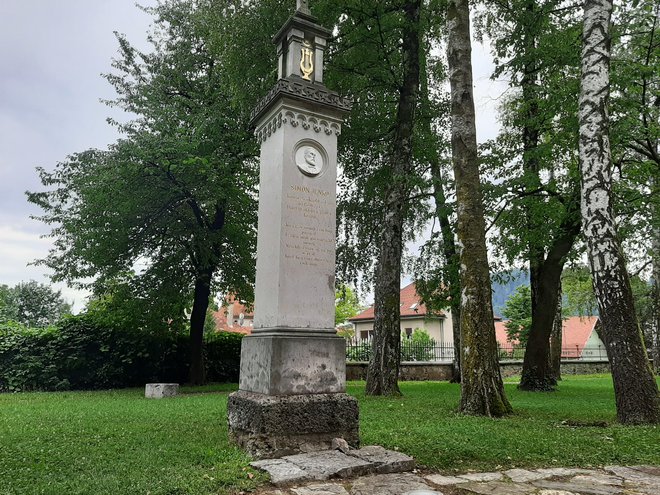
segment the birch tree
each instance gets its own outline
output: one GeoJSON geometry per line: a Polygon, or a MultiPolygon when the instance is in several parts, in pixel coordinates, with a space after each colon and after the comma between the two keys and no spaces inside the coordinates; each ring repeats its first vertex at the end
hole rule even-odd
{"type": "Polygon", "coordinates": [[[617,235],[612,206],[612,164],[609,137],[608,101],[609,97],[609,71],[611,42],[610,29],[612,10],[612,0],[585,0],[581,64],[581,88],[579,102],[579,152],[582,181],[581,188],[581,209],[586,243],[595,294],[598,302],[603,329],[603,336],[612,370],[618,420],[625,424],[660,423],[660,396],[649,363],[635,311],[631,287],[617,235]]]}
{"type": "Polygon", "coordinates": [[[448,63],[451,94],[451,136],[452,160],[456,184],[457,206],[457,233],[460,250],[461,305],[461,392],[460,411],[466,414],[493,416],[503,416],[512,410],[505,393],[498,363],[491,296],[491,286],[486,247],[483,205],[478,166],[472,72],[469,9],[468,0],[449,0],[447,13],[448,51],[448,63]]]}

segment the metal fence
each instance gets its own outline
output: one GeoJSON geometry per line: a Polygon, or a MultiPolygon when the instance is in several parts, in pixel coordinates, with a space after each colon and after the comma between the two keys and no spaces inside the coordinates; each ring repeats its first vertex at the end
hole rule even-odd
{"type": "MultiPolygon", "coordinates": [[[[403,339],[401,343],[401,362],[408,362],[452,362],[454,357],[454,348],[452,343],[446,344],[415,342],[411,340],[403,339]]],[[[588,346],[582,347],[577,346],[563,346],[561,355],[563,360],[578,361],[607,361],[606,349],[602,346],[588,346]]],[[[346,341],[346,360],[352,362],[369,361],[372,350],[372,339],[355,339],[346,341]]],[[[500,361],[515,361],[524,359],[525,347],[520,345],[498,345],[498,353],[500,361]]]]}

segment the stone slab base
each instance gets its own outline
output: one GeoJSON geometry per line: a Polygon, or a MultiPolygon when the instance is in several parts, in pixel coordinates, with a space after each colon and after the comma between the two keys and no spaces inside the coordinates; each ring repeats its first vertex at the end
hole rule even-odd
{"type": "Polygon", "coordinates": [[[172,397],[178,395],[179,389],[179,384],[175,383],[150,383],[145,385],[145,398],[159,398],[172,397]]]}
{"type": "Polygon", "coordinates": [[[276,396],[239,391],[229,395],[228,406],[229,432],[232,439],[257,459],[276,458],[306,452],[312,452],[331,448],[333,438],[342,438],[356,448],[359,444],[359,416],[357,399],[344,393],[276,396]]]}

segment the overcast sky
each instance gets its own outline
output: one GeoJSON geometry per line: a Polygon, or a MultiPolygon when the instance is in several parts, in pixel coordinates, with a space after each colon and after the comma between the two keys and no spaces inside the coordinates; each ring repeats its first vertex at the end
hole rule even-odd
{"type": "MultiPolygon", "coordinates": [[[[39,214],[39,210],[26,202],[25,191],[41,190],[35,167],[51,169],[70,154],[90,148],[104,148],[118,137],[116,130],[106,123],[106,117],[119,115],[98,100],[113,98],[114,92],[101,74],[110,71],[111,60],[117,52],[117,43],[113,31],[124,33],[133,44],[146,49],[146,34],[150,24],[150,17],[134,5],[134,0],[0,0],[0,284],[14,285],[21,281],[35,280],[48,283],[47,273],[43,267],[27,266],[31,262],[47,254],[51,240],[39,238],[50,230],[43,224],[28,217],[32,214],[39,214]]],[[[491,69],[487,50],[475,43],[473,57],[475,77],[475,96],[478,117],[477,130],[480,141],[494,136],[497,128],[493,112],[505,85],[488,80],[491,69]]],[[[75,311],[82,309],[85,295],[59,285],[67,299],[75,302],[75,311]]],[[[140,0],[140,5],[152,5],[156,0],[140,0]]]]}

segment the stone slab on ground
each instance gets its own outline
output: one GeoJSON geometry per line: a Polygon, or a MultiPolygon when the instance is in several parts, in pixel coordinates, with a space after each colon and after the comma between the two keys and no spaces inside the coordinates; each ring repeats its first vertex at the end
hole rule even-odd
{"type": "Polygon", "coordinates": [[[325,480],[337,477],[341,478],[348,477],[357,476],[369,473],[373,465],[367,461],[345,454],[339,451],[328,450],[328,451],[313,452],[284,457],[282,459],[295,465],[305,472],[311,478],[317,480],[325,480]]]}
{"type": "Polygon", "coordinates": [[[356,450],[351,450],[346,454],[338,450],[329,450],[305,453],[288,456],[277,459],[263,460],[252,462],[251,466],[265,471],[270,474],[272,483],[279,486],[293,484],[312,480],[321,481],[333,478],[342,478],[359,476],[367,474],[379,474],[400,472],[412,470],[414,466],[414,459],[402,453],[390,451],[378,446],[371,446],[356,450]]]}
{"type": "Polygon", "coordinates": [[[623,486],[623,479],[619,477],[611,475],[600,473],[596,473],[589,475],[580,475],[576,476],[571,479],[572,482],[598,484],[618,486],[623,486]]]}
{"type": "Polygon", "coordinates": [[[325,484],[319,484],[309,485],[304,487],[294,488],[292,490],[295,495],[349,495],[348,491],[340,484],[333,483],[331,484],[323,483],[325,484]]]}
{"type": "Polygon", "coordinates": [[[648,469],[644,470],[631,467],[613,466],[606,466],[605,469],[617,476],[623,478],[625,482],[638,483],[646,485],[658,486],[659,490],[658,491],[660,494],[660,477],[650,473],[648,469]]]}
{"type": "Polygon", "coordinates": [[[415,462],[413,458],[400,452],[391,451],[379,446],[366,446],[360,449],[350,451],[349,455],[370,463],[372,466],[372,472],[380,474],[394,473],[410,471],[415,468],[415,462]]]}
{"type": "Polygon", "coordinates": [[[596,483],[582,483],[571,481],[556,481],[541,480],[530,483],[539,488],[554,490],[561,490],[568,491],[585,495],[615,495],[623,493],[623,488],[609,485],[604,485],[596,483]]]}
{"type": "Polygon", "coordinates": [[[460,486],[461,489],[482,495],[525,495],[536,491],[537,488],[528,484],[516,483],[510,483],[498,481],[491,481],[487,482],[469,482],[460,486]]]}
{"type": "Polygon", "coordinates": [[[413,493],[416,491],[426,491],[430,494],[437,494],[442,495],[441,492],[434,491],[418,476],[408,473],[401,473],[399,474],[386,474],[372,475],[359,478],[352,484],[350,495],[400,495],[413,493]]]}
{"type": "Polygon", "coordinates": [[[526,483],[527,482],[543,479],[550,476],[549,475],[523,469],[510,469],[503,472],[506,476],[514,482],[526,483]]]}
{"type": "Polygon", "coordinates": [[[482,482],[495,481],[500,480],[504,478],[503,472],[487,472],[485,473],[470,473],[457,476],[470,481],[482,482]]]}
{"type": "Polygon", "coordinates": [[[162,398],[171,397],[178,395],[179,389],[179,383],[149,383],[145,385],[145,398],[154,398],[158,399],[162,398]]]}
{"type": "Polygon", "coordinates": [[[269,459],[265,460],[261,460],[250,463],[252,467],[265,471],[270,475],[271,481],[273,484],[278,485],[294,483],[305,481],[311,479],[308,474],[295,464],[286,461],[282,459],[269,459]]]}
{"type": "Polygon", "coordinates": [[[535,470],[535,472],[543,474],[547,477],[558,476],[572,476],[580,474],[593,474],[598,471],[590,469],[572,468],[565,468],[561,467],[559,468],[543,468],[535,470]]]}
{"type": "Polygon", "coordinates": [[[466,479],[453,476],[445,476],[437,474],[433,475],[429,475],[425,477],[425,481],[426,480],[436,485],[440,486],[453,485],[466,483],[470,481],[466,479]]]}

